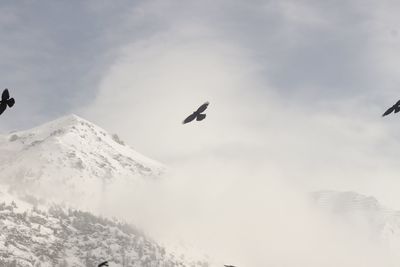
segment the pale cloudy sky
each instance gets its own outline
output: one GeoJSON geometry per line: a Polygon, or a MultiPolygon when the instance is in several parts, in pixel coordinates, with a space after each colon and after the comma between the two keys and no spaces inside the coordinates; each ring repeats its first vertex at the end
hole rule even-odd
{"type": "MultiPolygon", "coordinates": [[[[7,121],[8,129],[16,125],[24,127],[64,114],[75,112],[78,107],[93,104],[102,91],[102,85],[119,63],[128,61],[133,57],[145,57],[144,53],[153,53],[149,57],[163,56],[163,48],[169,54],[174,50],[183,58],[202,55],[212,57],[217,53],[225,65],[237,64],[243,60],[247,61],[247,66],[237,66],[239,74],[246,76],[255,75],[260,86],[246,89],[263,97],[265,92],[276,94],[289,104],[297,106],[308,106],[311,102],[314,108],[360,98],[365,102],[364,107],[390,104],[397,95],[397,45],[399,41],[397,12],[398,4],[394,1],[289,1],[168,1],[17,1],[5,1],[1,3],[1,68],[4,86],[13,89],[21,104],[12,122],[7,121]]],[[[179,65],[195,76],[196,61],[191,65],[179,65]]],[[[145,67],[154,63],[150,59],[145,67]]],[[[192,92],[192,88],[187,88],[187,93],[192,92]]],[[[129,75],[134,79],[134,71],[129,75]]]]}

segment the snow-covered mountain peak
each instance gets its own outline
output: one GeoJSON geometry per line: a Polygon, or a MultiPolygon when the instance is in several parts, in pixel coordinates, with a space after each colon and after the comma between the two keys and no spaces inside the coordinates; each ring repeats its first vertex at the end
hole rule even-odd
{"type": "Polygon", "coordinates": [[[74,140],[77,145],[80,141],[80,145],[84,143],[88,144],[94,141],[102,141],[111,145],[116,149],[121,149],[121,146],[124,146],[123,142],[116,138],[116,135],[110,135],[105,130],[94,124],[74,114],[71,114],[46,123],[37,127],[24,131],[14,132],[8,135],[3,136],[11,142],[20,141],[15,144],[29,145],[29,144],[33,145],[50,140],[68,144],[68,140],[74,139],[74,140]]]}
{"type": "Polygon", "coordinates": [[[28,130],[20,131],[0,136],[0,181],[20,190],[28,191],[33,194],[44,195],[47,199],[55,194],[58,198],[60,193],[54,193],[54,187],[70,195],[77,196],[94,194],[96,188],[101,188],[120,179],[126,179],[132,181],[157,177],[165,170],[163,165],[142,155],[123,143],[117,135],[111,135],[98,126],[76,115],[69,115],[28,130]]]}

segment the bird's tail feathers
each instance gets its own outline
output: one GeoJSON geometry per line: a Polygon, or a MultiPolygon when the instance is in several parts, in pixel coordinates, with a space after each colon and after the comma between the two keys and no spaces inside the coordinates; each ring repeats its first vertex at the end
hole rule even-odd
{"type": "Polygon", "coordinates": [[[12,106],[16,103],[15,102],[14,98],[10,98],[7,102],[8,107],[11,107],[9,108],[14,107],[12,106]]]}
{"type": "Polygon", "coordinates": [[[198,114],[196,118],[197,121],[201,121],[206,118],[206,114],[198,114]]]}

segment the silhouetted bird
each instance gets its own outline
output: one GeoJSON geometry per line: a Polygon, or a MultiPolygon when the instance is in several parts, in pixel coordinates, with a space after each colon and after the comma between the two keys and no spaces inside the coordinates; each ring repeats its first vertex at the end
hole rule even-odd
{"type": "Polygon", "coordinates": [[[108,261],[106,261],[101,263],[97,266],[100,267],[108,267],[109,265],[108,266],[108,261]]]}
{"type": "Polygon", "coordinates": [[[237,266],[229,265],[223,265],[226,267],[235,267],[237,266]]]}
{"type": "Polygon", "coordinates": [[[390,114],[394,111],[396,113],[398,113],[400,110],[400,99],[396,104],[389,108],[382,116],[386,116],[390,114]]]}
{"type": "Polygon", "coordinates": [[[202,105],[194,112],[183,121],[183,124],[189,123],[195,119],[198,121],[201,121],[206,118],[206,114],[200,114],[206,110],[209,104],[209,102],[207,102],[202,105]]]}
{"type": "Polygon", "coordinates": [[[9,92],[8,89],[5,89],[2,94],[2,95],[0,103],[0,115],[6,110],[7,106],[11,108],[15,103],[15,102],[14,98],[10,98],[9,92]]]}

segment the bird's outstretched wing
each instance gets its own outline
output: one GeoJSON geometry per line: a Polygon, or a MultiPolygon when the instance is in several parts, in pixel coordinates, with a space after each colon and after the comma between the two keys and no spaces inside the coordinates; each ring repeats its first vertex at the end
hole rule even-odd
{"type": "Polygon", "coordinates": [[[97,266],[100,267],[108,267],[109,265],[108,266],[108,261],[106,261],[101,263],[97,266]]]}
{"type": "Polygon", "coordinates": [[[196,120],[198,121],[201,121],[206,118],[206,114],[199,114],[196,116],[196,120]]]}
{"type": "Polygon", "coordinates": [[[6,110],[7,104],[6,102],[0,102],[0,115],[6,110]]]}
{"type": "Polygon", "coordinates": [[[10,95],[9,96],[9,92],[7,88],[5,90],[4,88],[4,92],[3,90],[1,101],[5,101],[9,99],[10,95]]]}
{"type": "Polygon", "coordinates": [[[10,108],[14,106],[15,102],[15,99],[13,98],[9,98],[11,99],[7,100],[7,104],[9,108],[10,106],[10,108]]]}
{"type": "Polygon", "coordinates": [[[199,113],[200,113],[204,112],[207,108],[209,104],[209,102],[206,102],[198,108],[196,112],[199,113]]]}
{"type": "Polygon", "coordinates": [[[235,267],[237,266],[229,265],[223,265],[226,267],[235,267]]]}
{"type": "Polygon", "coordinates": [[[393,112],[396,108],[396,106],[393,106],[390,108],[382,115],[383,117],[388,115],[393,112]]]}
{"type": "Polygon", "coordinates": [[[197,113],[195,112],[193,113],[185,119],[182,123],[184,124],[188,123],[192,121],[197,117],[197,113]]]}

